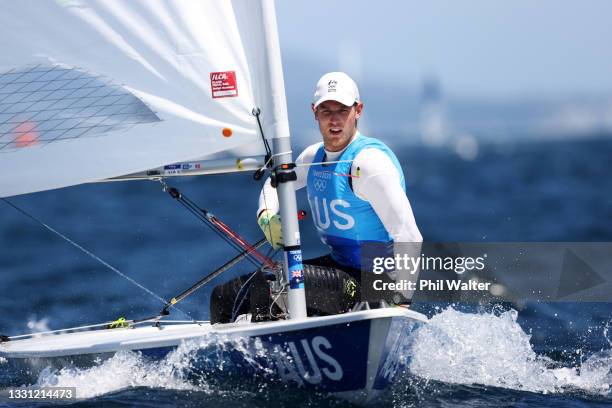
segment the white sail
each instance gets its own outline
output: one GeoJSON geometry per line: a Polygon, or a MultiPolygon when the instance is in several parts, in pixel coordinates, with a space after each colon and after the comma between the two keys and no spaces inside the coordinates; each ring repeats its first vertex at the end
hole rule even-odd
{"type": "Polygon", "coordinates": [[[272,0],[201,1],[183,0],[67,0],[45,1],[22,0],[2,2],[0,6],[0,174],[0,197],[15,195],[101,180],[144,171],[173,163],[193,160],[225,151],[238,152],[246,157],[263,154],[263,146],[252,110],[260,107],[263,128],[267,138],[289,136],[279,45],[272,0]]]}

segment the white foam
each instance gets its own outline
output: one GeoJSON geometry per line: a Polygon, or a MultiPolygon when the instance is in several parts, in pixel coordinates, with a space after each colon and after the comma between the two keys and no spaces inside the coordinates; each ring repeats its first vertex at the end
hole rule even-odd
{"type": "MultiPolygon", "coordinates": [[[[190,370],[195,361],[198,350],[211,346],[218,352],[222,352],[230,347],[236,346],[235,350],[241,350],[240,344],[234,343],[227,345],[228,339],[212,336],[208,336],[198,340],[184,343],[161,360],[155,361],[146,358],[137,352],[123,351],[117,353],[109,359],[99,362],[91,368],[73,368],[67,367],[60,370],[45,369],[39,376],[36,386],[77,387],[77,398],[90,398],[132,387],[142,387],[211,392],[206,383],[200,380],[197,385],[187,379],[186,375],[190,370]]],[[[215,390],[216,393],[224,393],[219,390],[215,390]]]]}
{"type": "Polygon", "coordinates": [[[148,362],[138,353],[130,352],[119,352],[113,357],[90,368],[85,369],[69,368],[63,368],[59,371],[46,369],[40,374],[36,386],[76,387],[78,398],[89,398],[132,387],[142,386],[156,388],[177,389],[182,390],[195,389],[188,382],[183,380],[166,360],[154,363],[148,362]]]}
{"type": "Polygon", "coordinates": [[[554,368],[553,361],[546,357],[537,355],[529,342],[530,336],[524,332],[516,321],[517,311],[472,314],[464,313],[449,308],[434,316],[430,322],[417,330],[415,340],[411,349],[412,359],[410,365],[411,372],[425,379],[467,385],[478,384],[520,390],[545,393],[561,393],[577,389],[591,393],[606,395],[610,393],[612,381],[612,350],[607,350],[593,355],[579,366],[571,368],[554,368]]]}
{"type": "Polygon", "coordinates": [[[247,363],[257,367],[261,370],[270,371],[257,362],[257,358],[265,358],[267,351],[260,342],[249,343],[247,339],[232,338],[226,336],[210,335],[184,343],[161,360],[153,361],[144,357],[139,352],[120,351],[109,359],[98,362],[91,368],[63,368],[59,370],[45,369],[39,376],[35,386],[77,387],[77,398],[85,399],[123,390],[132,387],[143,387],[206,392],[222,395],[228,391],[211,387],[206,383],[205,377],[187,378],[191,373],[209,369],[223,371],[228,364],[227,357],[229,352],[240,352],[247,363]],[[203,355],[198,353],[205,349],[203,355]]]}
{"type": "MultiPolygon", "coordinates": [[[[602,351],[593,355],[577,367],[555,368],[552,360],[536,354],[529,341],[530,337],[516,322],[517,312],[467,314],[449,308],[431,318],[429,322],[414,333],[415,339],[407,355],[411,356],[410,371],[421,378],[449,383],[470,385],[476,384],[543,393],[560,393],[577,390],[595,394],[607,395],[611,394],[612,374],[612,349],[602,351]]],[[[260,342],[249,344],[247,340],[215,336],[207,336],[197,340],[185,343],[159,361],[151,361],[134,352],[120,352],[108,360],[102,361],[89,368],[64,368],[60,370],[47,369],[40,374],[36,386],[54,386],[77,387],[77,398],[90,398],[134,387],[142,387],[196,391],[219,394],[226,393],[217,386],[209,387],[204,376],[196,382],[186,377],[194,367],[211,365],[211,369],[225,371],[228,352],[240,352],[247,363],[265,370],[258,362],[260,358],[265,358],[268,353],[260,342]],[[205,353],[199,354],[205,348],[205,353]]],[[[608,331],[606,326],[604,333],[607,339],[608,331]]]]}
{"type": "Polygon", "coordinates": [[[32,316],[28,319],[27,323],[27,327],[30,332],[31,333],[35,333],[49,331],[50,329],[48,325],[49,323],[49,319],[45,317],[46,318],[39,319],[38,320],[36,316],[32,316]]]}

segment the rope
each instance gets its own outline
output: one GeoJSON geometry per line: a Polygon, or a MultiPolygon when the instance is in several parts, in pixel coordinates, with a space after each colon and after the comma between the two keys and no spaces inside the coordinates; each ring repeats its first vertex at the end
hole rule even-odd
{"type": "Polygon", "coordinates": [[[260,120],[260,116],[261,110],[257,107],[253,108],[252,113],[256,118],[262,139],[266,152],[266,157],[272,157],[272,152],[266,137],[265,136],[262,125],[260,120]]]}
{"type": "Polygon", "coordinates": [[[314,165],[337,164],[335,163],[351,163],[354,161],[352,160],[341,160],[339,161],[326,161],[320,162],[304,163],[296,164],[296,167],[306,167],[314,165]]]}
{"type": "Polygon", "coordinates": [[[231,321],[235,321],[236,314],[239,310],[247,296],[248,292],[249,289],[250,291],[250,287],[249,283],[257,273],[259,271],[254,271],[251,275],[240,288],[237,294],[233,304],[231,321]],[[240,300],[240,302],[236,308],[236,302],[240,296],[242,292],[245,287],[247,287],[246,291],[243,295],[240,300]]]}
{"type": "MultiPolygon", "coordinates": [[[[190,212],[194,215],[207,226],[216,234],[225,241],[233,248],[240,253],[243,249],[242,247],[215,226],[209,218],[214,216],[206,210],[199,207],[192,201],[177,190],[167,185],[163,179],[158,180],[162,185],[163,191],[169,193],[172,189],[177,195],[171,194],[171,196],[175,199],[190,212]]],[[[255,255],[248,253],[247,258],[255,267],[259,268],[261,263],[259,260],[255,259],[255,255]]]]}
{"type": "Polygon", "coordinates": [[[263,171],[267,168],[274,158],[275,157],[280,156],[286,154],[292,154],[292,150],[288,150],[290,151],[287,151],[279,153],[269,155],[268,159],[267,160],[264,164],[258,171],[263,171]]]}
{"type": "MultiPolygon", "coordinates": [[[[142,290],[166,305],[167,301],[132,278],[117,269],[93,253],[77,243],[31,214],[22,209],[5,198],[2,198],[3,201],[21,213],[39,224],[49,231],[60,237],[73,246],[89,256],[109,269],[130,282],[142,290]]],[[[189,314],[177,308],[176,309],[191,318],[189,314]]]]}
{"type": "Polygon", "coordinates": [[[286,311],[288,310],[288,306],[283,302],[283,303],[282,307],[278,302],[279,298],[285,293],[288,286],[286,283],[285,285],[283,285],[281,289],[277,295],[272,301],[269,310],[270,317],[271,316],[275,318],[279,318],[277,317],[281,315],[274,315],[273,316],[272,311],[275,304],[285,313],[281,313],[286,315],[286,311]]]}

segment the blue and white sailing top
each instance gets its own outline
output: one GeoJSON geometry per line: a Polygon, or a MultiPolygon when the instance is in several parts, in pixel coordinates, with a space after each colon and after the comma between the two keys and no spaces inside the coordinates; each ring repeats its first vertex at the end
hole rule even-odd
{"type": "MultiPolygon", "coordinates": [[[[421,242],[422,238],[415,222],[411,207],[405,192],[405,183],[400,164],[391,150],[383,143],[376,139],[358,134],[342,152],[329,152],[325,150],[322,143],[313,144],[304,150],[296,160],[297,181],[294,183],[296,190],[307,186],[312,218],[322,241],[330,247],[332,257],[340,264],[359,269],[361,258],[359,246],[368,242],[378,242],[389,243],[391,248],[393,242],[421,242]],[[317,164],[323,162],[339,162],[326,165],[317,164]]],[[[259,210],[267,209],[277,213],[278,203],[276,192],[267,181],[260,195],[259,210]]]]}
{"type": "Polygon", "coordinates": [[[322,241],[331,248],[331,257],[340,264],[354,267],[361,264],[361,245],[371,242],[378,242],[383,243],[392,242],[392,238],[369,202],[357,196],[353,190],[353,179],[360,178],[361,168],[357,167],[352,171],[353,161],[359,152],[365,148],[375,148],[383,152],[392,162],[399,176],[401,188],[405,191],[405,183],[400,164],[395,156],[388,147],[378,140],[358,134],[354,140],[344,150],[335,162],[327,164],[327,157],[324,147],[320,146],[315,155],[307,176],[307,194],[316,229],[322,241]]]}

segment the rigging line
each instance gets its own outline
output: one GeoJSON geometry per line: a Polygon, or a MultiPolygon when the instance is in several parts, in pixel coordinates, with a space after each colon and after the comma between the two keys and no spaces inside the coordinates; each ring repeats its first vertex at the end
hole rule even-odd
{"type": "Polygon", "coordinates": [[[250,281],[254,278],[258,271],[254,271],[251,275],[243,284],[239,290],[234,301],[232,311],[231,322],[235,322],[236,314],[240,309],[251,288],[250,281]],[[236,301],[240,298],[240,302],[236,308],[236,301]],[[242,292],[244,288],[246,293],[242,293],[242,292]],[[242,294],[242,297],[239,296],[242,294]]]}
{"type": "Polygon", "coordinates": [[[258,262],[254,265],[257,267],[262,266],[270,268],[273,267],[274,263],[270,258],[266,257],[259,252],[250,244],[215,215],[208,211],[199,207],[187,197],[182,195],[178,198],[184,204],[189,206],[190,211],[198,211],[198,217],[204,221],[218,232],[223,234],[222,236],[240,252],[244,249],[244,250],[248,251],[247,256],[258,262]]]}
{"type": "Polygon", "coordinates": [[[282,285],[282,287],[278,294],[276,296],[272,301],[270,305],[269,311],[269,315],[274,317],[277,318],[280,314],[279,315],[275,315],[273,316],[272,311],[275,304],[281,309],[281,311],[289,309],[284,301],[282,308],[281,305],[277,303],[279,299],[283,294],[286,290],[288,286],[287,284],[284,285],[282,285]]]}
{"type": "Polygon", "coordinates": [[[235,249],[239,249],[237,244],[232,241],[212,224],[198,208],[195,208],[187,202],[179,199],[179,203],[191,213],[195,216],[221,238],[227,242],[231,246],[235,249]]]}
{"type": "Polygon", "coordinates": [[[339,161],[326,161],[320,162],[304,163],[296,164],[296,167],[306,167],[316,165],[334,164],[339,163],[351,163],[354,161],[352,160],[341,160],[339,161]]]}
{"type": "Polygon", "coordinates": [[[275,157],[287,154],[292,154],[292,150],[290,150],[288,151],[282,152],[270,155],[267,159],[263,166],[258,170],[262,171],[265,170],[269,165],[275,157]]]}
{"type": "MultiPolygon", "coordinates": [[[[208,218],[198,211],[190,207],[184,203],[180,203],[186,208],[193,214],[195,215],[206,224],[209,228],[229,245],[237,251],[240,252],[244,249],[216,227],[208,218]]],[[[246,256],[246,259],[253,264],[256,268],[261,268],[261,264],[254,256],[252,251],[249,251],[246,256]]]]}
{"type": "Polygon", "coordinates": [[[163,191],[169,193],[171,197],[175,199],[190,212],[233,248],[240,253],[246,248],[249,252],[246,258],[258,269],[262,264],[269,267],[273,262],[269,259],[261,259],[261,255],[245,241],[227,227],[227,231],[219,225],[215,224],[214,220],[208,217],[213,217],[221,224],[220,220],[206,210],[199,207],[192,201],[175,188],[168,186],[162,178],[156,179],[162,185],[163,191]]]}
{"type": "MultiPolygon", "coordinates": [[[[307,167],[315,165],[326,165],[340,163],[352,163],[355,161],[353,160],[340,160],[338,161],[324,161],[320,162],[304,163],[296,164],[296,167],[307,167]]],[[[360,178],[360,168],[358,167],[357,166],[356,175],[349,174],[351,173],[346,174],[335,172],[332,171],[331,173],[337,176],[347,177],[352,178],[360,178]]]]}
{"type": "MultiPolygon", "coordinates": [[[[247,255],[247,249],[241,253],[201,279],[190,287],[171,299],[169,303],[165,305],[159,315],[167,315],[167,309],[173,305],[174,305],[186,298],[205,285],[209,283],[214,279],[219,276],[242,260],[247,255]]],[[[253,245],[256,248],[260,247],[265,241],[265,237],[253,245]]]]}
{"type": "Polygon", "coordinates": [[[261,110],[257,107],[253,108],[252,113],[256,118],[264,146],[266,151],[266,156],[272,156],[272,151],[270,147],[267,139],[265,136],[262,125],[260,119],[261,110]]]}
{"type": "MultiPolygon", "coordinates": [[[[229,237],[214,224],[207,216],[207,214],[211,214],[205,210],[200,208],[187,198],[181,194],[180,199],[176,200],[189,211],[202,221],[220,237],[228,243],[231,247],[240,252],[244,249],[237,243],[229,237]]],[[[246,248],[249,252],[246,257],[255,267],[259,268],[262,262],[256,256],[253,247],[249,248],[246,248]]]]}
{"type": "MultiPolygon", "coordinates": [[[[61,233],[34,216],[14,204],[5,198],[0,198],[6,203],[24,215],[38,223],[42,226],[60,237],[81,251],[119,275],[135,285],[164,304],[168,303],[164,299],[130,277],[108,263],[99,257],[61,233]]],[[[175,307],[179,311],[191,318],[189,314],[175,307]]]]}
{"type": "Polygon", "coordinates": [[[220,230],[228,236],[239,245],[242,249],[246,249],[248,251],[249,255],[256,259],[263,267],[272,268],[274,267],[274,261],[264,256],[259,252],[250,244],[241,237],[228,226],[221,220],[213,215],[209,214],[211,222],[220,230]]]}

